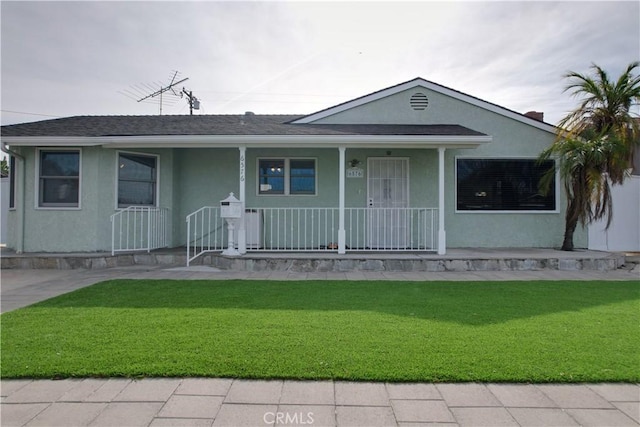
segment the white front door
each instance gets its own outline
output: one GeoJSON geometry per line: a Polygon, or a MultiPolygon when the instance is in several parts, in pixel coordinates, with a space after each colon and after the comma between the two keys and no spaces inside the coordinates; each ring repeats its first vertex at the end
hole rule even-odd
{"type": "Polygon", "coordinates": [[[408,237],[408,222],[405,208],[409,207],[409,158],[392,158],[386,157],[384,158],[369,158],[367,170],[368,188],[368,244],[370,248],[383,249],[399,249],[407,247],[408,237]]]}

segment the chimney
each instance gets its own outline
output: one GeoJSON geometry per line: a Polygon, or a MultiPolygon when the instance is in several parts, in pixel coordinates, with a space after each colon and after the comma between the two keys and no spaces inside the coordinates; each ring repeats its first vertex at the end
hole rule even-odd
{"type": "Polygon", "coordinates": [[[544,113],[542,112],[530,111],[524,114],[524,115],[528,117],[541,122],[544,121],[544,113]]]}

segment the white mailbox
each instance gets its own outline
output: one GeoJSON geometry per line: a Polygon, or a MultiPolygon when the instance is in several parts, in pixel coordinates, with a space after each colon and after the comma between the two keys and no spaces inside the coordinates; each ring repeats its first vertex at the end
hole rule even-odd
{"type": "Polygon", "coordinates": [[[220,214],[222,218],[227,218],[236,219],[242,217],[242,202],[235,197],[233,191],[227,198],[221,201],[221,207],[220,214]]]}

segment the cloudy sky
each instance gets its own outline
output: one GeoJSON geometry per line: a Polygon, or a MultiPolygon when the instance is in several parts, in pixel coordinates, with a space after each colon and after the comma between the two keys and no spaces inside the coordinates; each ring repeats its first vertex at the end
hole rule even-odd
{"type": "MultiPolygon", "coordinates": [[[[190,90],[202,103],[196,114],[279,113],[310,113],[417,77],[421,77],[520,112],[544,110],[546,122],[555,123],[577,102],[562,90],[567,83],[562,77],[567,71],[588,72],[592,62],[602,66],[616,78],[630,62],[640,59],[640,2],[532,2],[282,2],[156,2],[142,1],[1,2],[1,122],[7,124],[74,115],[159,114],[159,97],[143,103],[136,99],[170,83],[174,71],[179,71],[177,79],[190,78],[175,88],[190,90]]],[[[189,114],[187,100],[165,95],[162,114],[189,114]]]]}

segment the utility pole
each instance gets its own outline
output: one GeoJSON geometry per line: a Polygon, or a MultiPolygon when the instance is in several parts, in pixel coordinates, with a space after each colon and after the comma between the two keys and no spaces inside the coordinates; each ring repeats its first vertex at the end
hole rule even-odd
{"type": "Polygon", "coordinates": [[[185,88],[183,87],[181,94],[182,97],[182,94],[186,95],[190,110],[190,115],[193,115],[193,111],[194,109],[198,110],[200,105],[200,101],[194,96],[193,97],[192,91],[187,92],[185,88]]]}

